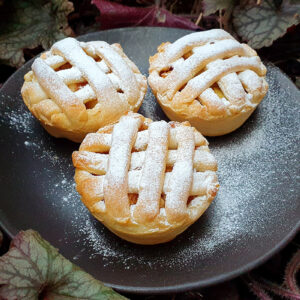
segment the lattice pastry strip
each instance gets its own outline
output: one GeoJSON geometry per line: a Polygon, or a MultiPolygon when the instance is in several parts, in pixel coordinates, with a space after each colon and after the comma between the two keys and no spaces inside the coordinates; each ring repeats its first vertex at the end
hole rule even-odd
{"type": "MultiPolygon", "coordinates": [[[[139,97],[138,83],[133,72],[128,66],[128,61],[125,62],[123,57],[119,55],[115,48],[104,42],[90,42],[88,43],[82,43],[83,50],[95,59],[102,58],[101,62],[96,62],[101,71],[106,74],[101,80],[102,84],[107,88],[112,89],[108,94],[108,96],[112,93],[116,97],[124,98],[124,96],[130,100],[130,104],[134,104],[134,100],[139,97]],[[115,93],[120,90],[126,95],[123,96],[115,93]],[[133,84],[135,88],[131,88],[133,84]]],[[[66,84],[79,83],[87,81],[83,75],[84,73],[77,68],[79,67],[71,67],[73,68],[57,71],[58,75],[63,79],[66,84]]],[[[90,99],[97,99],[97,98],[105,100],[104,103],[109,105],[110,97],[104,97],[106,95],[101,95],[102,97],[97,96],[93,89],[89,84],[80,89],[74,93],[84,102],[88,101],[90,99]]],[[[59,65],[56,61],[53,65],[53,60],[49,60],[49,65],[59,67],[67,61],[63,60],[59,65]]],[[[60,58],[62,56],[56,56],[60,58]]],[[[46,61],[48,64],[48,59],[46,61]]],[[[92,70],[86,68],[90,71],[92,70]]]]}
{"type": "Polygon", "coordinates": [[[143,165],[139,182],[139,194],[138,201],[135,207],[133,217],[138,222],[146,222],[151,221],[159,214],[159,206],[164,182],[168,144],[169,134],[169,126],[165,121],[150,123],[148,130],[149,134],[148,139],[148,145],[146,151],[143,165]]]}
{"type": "Polygon", "coordinates": [[[189,127],[177,127],[176,130],[176,134],[178,141],[178,146],[177,155],[171,175],[169,187],[166,194],[166,204],[165,202],[166,215],[169,222],[180,221],[187,216],[186,206],[188,198],[189,197],[192,184],[193,176],[193,162],[195,146],[194,136],[193,132],[193,128],[189,127]]]}
{"type": "MultiPolygon", "coordinates": [[[[103,154],[80,150],[82,151],[77,152],[76,162],[78,167],[83,169],[93,174],[98,175],[102,175],[106,174],[107,170],[108,160],[108,154],[103,154]]],[[[208,150],[206,146],[203,146],[196,149],[194,153],[193,166],[194,170],[198,172],[202,172],[206,170],[210,170],[215,171],[215,160],[212,154],[208,150]]],[[[145,160],[146,152],[144,151],[137,152],[132,152],[130,164],[129,171],[141,170],[145,160]]],[[[168,150],[166,158],[166,167],[172,167],[175,163],[178,155],[176,150],[168,150]]]]}
{"type": "Polygon", "coordinates": [[[109,106],[115,103],[122,106],[126,106],[125,102],[121,100],[108,77],[105,74],[97,65],[94,59],[87,55],[81,47],[80,48],[79,42],[74,39],[65,39],[53,45],[52,50],[53,54],[57,54],[65,58],[71,65],[76,67],[85,79],[89,84],[95,93],[97,98],[102,105],[107,105],[109,106]]]}
{"type": "Polygon", "coordinates": [[[77,123],[79,127],[82,123],[82,122],[86,121],[88,116],[86,112],[85,107],[72,92],[55,73],[52,69],[47,66],[47,65],[42,59],[38,58],[34,62],[32,66],[32,70],[34,71],[35,75],[39,80],[39,83],[47,95],[49,95],[61,109],[72,123],[77,123]],[[73,118],[76,113],[77,117],[73,118]]]}
{"type": "MultiPolygon", "coordinates": [[[[83,192],[82,196],[85,197],[84,195],[92,193],[94,194],[93,199],[91,206],[98,205],[101,201],[103,205],[105,203],[101,200],[104,200],[104,182],[105,176],[96,176],[91,174],[89,170],[87,171],[80,167],[79,163],[74,166],[82,170],[81,175],[87,181],[85,182],[89,184],[89,188],[83,192]],[[90,185],[91,182],[95,184],[90,185]]],[[[189,196],[205,196],[210,190],[210,184],[213,185],[216,178],[215,171],[206,171],[202,172],[193,172],[192,177],[192,184],[189,191],[189,196]]],[[[141,170],[133,170],[128,172],[128,194],[138,194],[140,189],[140,181],[142,173],[141,170]]],[[[170,172],[165,173],[164,182],[161,192],[165,195],[170,191],[172,182],[172,173],[170,172]]],[[[119,222],[123,222],[126,220],[119,218],[119,213],[117,217],[119,222]]],[[[75,152],[74,158],[72,159],[77,159],[75,152]]]]}
{"type": "Polygon", "coordinates": [[[75,140],[82,140],[86,133],[95,131],[105,125],[116,121],[126,112],[131,110],[136,111],[141,104],[146,91],[146,79],[124,53],[118,44],[110,45],[105,42],[93,42],[81,43],[72,38],[67,38],[54,44],[50,50],[35,60],[32,66],[32,71],[25,75],[25,82],[22,89],[23,98],[28,107],[50,133],[56,136],[63,136],[75,140]]]}
{"type": "Polygon", "coordinates": [[[128,187],[128,171],[130,162],[129,159],[133,144],[138,131],[140,120],[133,118],[123,118],[115,126],[112,135],[112,140],[109,157],[107,172],[105,178],[104,189],[104,193],[106,201],[106,208],[108,213],[113,217],[121,221],[127,221],[130,212],[129,210],[128,187]]]}
{"type": "MultiPolygon", "coordinates": [[[[236,84],[237,74],[230,75],[235,72],[243,71],[246,69],[250,69],[257,72],[261,75],[263,75],[265,71],[261,69],[261,64],[258,57],[250,57],[248,58],[236,56],[225,60],[218,60],[209,64],[207,67],[207,70],[190,80],[184,89],[179,93],[181,94],[176,94],[173,100],[176,102],[190,102],[192,101],[208,88],[218,81],[221,81],[221,88],[224,86],[222,90],[224,94],[231,95],[230,89],[233,93],[233,96],[236,89],[236,84]],[[230,77],[227,76],[232,75],[230,77]]],[[[229,98],[229,102],[234,102],[235,99],[229,98]]]]}
{"type": "MultiPolygon", "coordinates": [[[[222,30],[213,30],[207,31],[203,34],[200,35],[199,32],[193,33],[185,36],[179,39],[172,44],[172,47],[167,47],[162,55],[158,55],[158,56],[153,62],[150,67],[150,72],[156,68],[163,69],[171,63],[175,61],[181,57],[185,54],[197,47],[199,47],[211,43],[215,43],[216,40],[222,40],[233,39],[233,37],[228,33],[222,30]]],[[[165,47],[164,43],[163,45],[159,47],[165,47]]]]}
{"type": "Polygon", "coordinates": [[[217,167],[215,159],[209,152],[207,142],[199,132],[185,123],[166,123],[165,121],[153,122],[137,114],[131,114],[122,117],[116,125],[107,126],[96,133],[88,134],[78,150],[73,153],[73,162],[76,169],[75,179],[77,184],[77,188],[84,202],[96,218],[102,221],[111,230],[127,240],[139,243],[156,243],[165,241],[173,238],[197,219],[205,210],[215,195],[218,187],[215,171],[217,167]]]}
{"type": "MultiPolygon", "coordinates": [[[[104,152],[109,151],[111,144],[111,135],[101,131],[97,133],[91,133],[87,135],[85,139],[80,146],[80,150],[84,151],[99,152],[104,152]]],[[[149,136],[148,132],[145,130],[138,132],[137,137],[133,146],[133,151],[141,151],[146,149],[148,144],[149,136]]],[[[178,140],[174,128],[170,127],[170,134],[168,144],[169,149],[177,149],[178,145],[178,140]]],[[[207,142],[205,138],[197,131],[194,131],[195,146],[205,145],[207,142]]]]}
{"type": "Polygon", "coordinates": [[[255,51],[245,44],[241,44],[226,32],[218,29],[194,33],[183,37],[172,43],[162,44],[158,49],[158,53],[150,58],[149,83],[157,99],[167,115],[172,120],[182,121],[187,120],[205,135],[219,135],[227,133],[239,127],[250,115],[267,92],[268,86],[265,80],[266,68],[261,62],[255,51]]]}

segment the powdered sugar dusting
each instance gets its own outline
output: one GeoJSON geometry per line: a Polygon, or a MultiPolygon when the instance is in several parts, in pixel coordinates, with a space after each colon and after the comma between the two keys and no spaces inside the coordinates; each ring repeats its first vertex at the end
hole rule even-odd
{"type": "Polygon", "coordinates": [[[244,49],[240,43],[235,40],[231,39],[222,40],[213,44],[207,44],[193,49],[193,55],[189,57],[185,60],[181,58],[177,60],[172,64],[173,68],[172,72],[165,78],[163,78],[157,73],[153,73],[154,78],[150,80],[157,80],[163,82],[162,87],[164,88],[159,90],[160,95],[166,92],[170,99],[178,90],[185,83],[191,78],[193,78],[197,72],[197,70],[200,70],[204,68],[208,61],[212,61],[218,59],[224,58],[230,54],[231,56],[235,55],[239,55],[241,56],[246,55],[244,49]]]}
{"type": "Polygon", "coordinates": [[[160,67],[163,68],[165,64],[167,64],[171,61],[175,60],[184,54],[186,47],[193,48],[193,47],[202,45],[212,41],[226,39],[233,39],[232,36],[225,31],[220,29],[214,29],[208,31],[192,33],[182,37],[167,47],[167,49],[164,55],[161,55],[161,59],[158,60],[156,64],[160,67]]]}
{"type": "MultiPolygon", "coordinates": [[[[193,228],[189,229],[175,240],[173,244],[181,244],[181,247],[173,247],[168,244],[158,246],[155,251],[155,255],[150,255],[146,248],[141,248],[113,237],[110,233],[90,217],[78,233],[83,237],[86,244],[93,249],[91,260],[99,256],[105,257],[105,264],[110,265],[117,261],[123,265],[124,269],[135,269],[137,258],[140,264],[148,268],[155,268],[163,261],[165,268],[171,268],[175,267],[179,270],[187,264],[194,265],[197,257],[209,257],[214,253],[218,253],[222,247],[232,245],[231,251],[235,251],[233,246],[241,242],[246,235],[250,240],[257,237],[260,228],[267,225],[266,216],[273,217],[280,214],[276,203],[270,204],[270,199],[262,199],[261,195],[267,193],[269,189],[268,178],[277,178],[284,175],[274,171],[274,159],[285,159],[285,149],[295,144],[295,136],[293,132],[282,135],[282,111],[287,109],[280,106],[278,94],[278,84],[275,79],[276,70],[270,68],[268,77],[270,86],[269,96],[262,103],[257,112],[248,122],[243,130],[243,134],[238,135],[234,134],[210,140],[210,149],[217,158],[219,165],[219,171],[220,191],[209,209],[193,228]],[[264,164],[258,157],[271,150],[271,155],[266,155],[264,164]],[[260,209],[252,203],[254,201],[260,201],[260,209]],[[270,101],[275,109],[270,113],[270,101]],[[279,147],[271,147],[275,142],[279,147]],[[266,182],[262,182],[262,178],[266,178],[266,182]]],[[[293,123],[288,115],[284,115],[286,127],[293,123]]]]}
{"type": "MultiPolygon", "coordinates": [[[[60,231],[61,237],[56,244],[65,249],[76,250],[71,258],[83,266],[93,264],[108,271],[117,266],[127,274],[147,272],[147,270],[164,270],[165,273],[175,269],[179,272],[188,265],[190,272],[199,272],[199,262],[204,260],[217,261],[221,255],[226,260],[226,254],[235,252],[241,245],[250,250],[267,236],[260,234],[267,231],[270,236],[285,224],[286,209],[297,208],[297,201],[293,204],[290,198],[296,193],[297,185],[292,186],[299,178],[296,168],[286,169],[284,162],[289,166],[298,166],[296,146],[299,141],[299,131],[294,131],[300,120],[295,118],[295,106],[291,105],[295,99],[287,86],[281,87],[287,81],[278,76],[279,72],[276,68],[269,66],[267,78],[269,85],[269,92],[256,111],[243,127],[232,134],[214,139],[209,139],[211,152],[217,159],[219,166],[218,172],[220,187],[217,197],[199,221],[172,242],[157,246],[139,246],[125,242],[111,233],[95,219],[91,215],[81,202],[73,181],[74,169],[71,162],[71,152],[79,146],[50,137],[24,106],[19,95],[17,100],[1,95],[0,100],[1,110],[0,125],[7,129],[13,135],[17,136],[15,147],[32,154],[32,158],[42,161],[45,167],[42,172],[48,174],[48,181],[41,190],[45,208],[50,212],[52,207],[59,207],[49,218],[58,227],[50,229],[60,231]],[[61,144],[68,145],[68,151],[61,151],[61,144]],[[279,227],[270,227],[275,223],[279,227]],[[274,188],[274,182],[278,187],[274,188]]],[[[148,105],[148,112],[158,119],[160,111],[154,98],[147,98],[142,106],[148,105]]],[[[152,117],[147,112],[145,116],[152,117]]]]}
{"type": "MultiPolygon", "coordinates": [[[[102,105],[106,107],[109,106],[109,107],[118,105],[123,108],[125,107],[125,103],[118,95],[111,82],[105,73],[98,66],[94,59],[86,54],[80,46],[79,42],[72,38],[67,38],[54,44],[51,50],[53,54],[60,54],[66,58],[70,63],[78,69],[84,78],[86,78],[96,95],[96,97],[102,105]]],[[[72,79],[70,77],[70,82],[72,79]]]]}
{"type": "Polygon", "coordinates": [[[220,29],[216,29],[202,32],[189,34],[164,47],[164,51],[159,51],[151,60],[150,67],[149,84],[162,104],[178,112],[182,110],[185,105],[185,111],[188,111],[190,119],[197,118],[201,115],[205,119],[212,115],[218,118],[222,115],[230,116],[242,110],[246,111],[254,108],[265,95],[267,90],[267,85],[264,79],[266,68],[261,62],[255,51],[248,46],[237,41],[230,35],[226,32],[220,29]],[[254,71],[260,76],[253,76],[253,74],[244,71],[250,69],[254,71]],[[220,93],[211,88],[214,84],[218,85],[220,93]],[[228,100],[226,104],[219,98],[221,94],[228,100]],[[242,72],[241,79],[236,72],[242,72]]]}
{"type": "Polygon", "coordinates": [[[128,116],[123,116],[120,120],[114,127],[112,135],[112,139],[109,157],[108,167],[104,183],[104,193],[106,208],[109,214],[117,218],[122,218],[129,217],[128,185],[126,181],[128,177],[127,176],[130,163],[130,153],[141,122],[141,120],[137,118],[132,118],[128,116]]]}
{"type": "Polygon", "coordinates": [[[30,112],[26,110],[25,112],[24,110],[24,106],[22,105],[13,110],[12,111],[8,105],[7,107],[7,103],[14,101],[9,95],[5,95],[1,94],[0,100],[1,116],[0,121],[2,124],[6,124],[11,128],[12,128],[21,133],[22,133],[26,134],[33,133],[33,125],[35,122],[34,118],[30,112]]]}
{"type": "Polygon", "coordinates": [[[228,73],[238,71],[243,71],[250,68],[255,70],[258,74],[262,75],[262,70],[261,72],[262,65],[259,58],[257,56],[251,57],[239,57],[235,56],[225,60],[217,60],[207,65],[207,70],[199,75],[190,80],[187,85],[182,91],[180,95],[178,94],[173,98],[176,102],[176,96],[186,99],[185,101],[190,102],[204,92],[215,80],[219,75],[225,72],[228,73]]]}
{"type": "Polygon", "coordinates": [[[49,96],[55,102],[62,108],[64,112],[72,118],[72,114],[69,110],[76,105],[81,111],[84,107],[83,105],[69,88],[65,84],[63,81],[52,68],[45,63],[43,59],[37,58],[32,65],[32,69],[39,83],[43,89],[49,96]]]}
{"type": "Polygon", "coordinates": [[[166,196],[166,212],[168,219],[179,218],[183,216],[186,211],[186,205],[189,194],[189,192],[191,189],[193,177],[193,159],[195,146],[193,128],[184,126],[176,128],[176,135],[178,140],[178,144],[177,157],[172,171],[170,183],[170,189],[166,196]]]}
{"type": "MultiPolygon", "coordinates": [[[[14,103],[12,99],[8,96],[1,95],[0,100],[0,107],[2,115],[1,114],[0,123],[9,127],[16,134],[20,135],[26,141],[22,142],[26,150],[31,152],[36,159],[42,160],[46,159],[50,161],[53,165],[58,165],[60,160],[57,153],[56,149],[47,145],[50,137],[45,132],[45,139],[41,139],[33,133],[39,131],[45,131],[38,122],[27,109],[23,103],[17,103],[16,107],[13,109],[6,103],[14,103]]],[[[16,146],[20,146],[21,140],[20,143],[16,142],[16,146]]]]}
{"type": "Polygon", "coordinates": [[[149,118],[154,121],[156,121],[160,120],[160,117],[158,113],[159,111],[161,114],[161,109],[155,98],[153,94],[152,95],[149,89],[148,89],[147,93],[140,109],[139,112],[141,114],[148,118],[149,118]]]}
{"type": "Polygon", "coordinates": [[[103,59],[108,62],[108,63],[116,73],[119,76],[115,76],[119,79],[117,81],[121,86],[121,87],[127,95],[131,102],[130,104],[134,104],[138,100],[139,96],[139,90],[135,75],[122,57],[111,47],[100,48],[96,49],[103,59]]]}
{"type": "Polygon", "coordinates": [[[158,122],[154,122],[149,125],[149,140],[145,155],[145,158],[139,185],[140,190],[139,194],[139,198],[134,211],[134,215],[135,219],[142,223],[157,216],[159,212],[159,204],[161,196],[165,171],[165,167],[164,163],[166,159],[168,146],[169,126],[165,121],[160,121],[158,122]]]}

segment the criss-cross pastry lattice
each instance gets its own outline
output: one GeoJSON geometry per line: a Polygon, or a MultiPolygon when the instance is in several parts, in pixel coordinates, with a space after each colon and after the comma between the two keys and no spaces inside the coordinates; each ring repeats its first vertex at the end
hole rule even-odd
{"type": "Polygon", "coordinates": [[[109,44],[102,41],[80,42],[72,38],[67,38],[54,44],[50,50],[34,61],[31,71],[25,75],[25,82],[22,89],[22,94],[24,101],[32,113],[37,117],[48,132],[57,137],[65,137],[78,142],[82,140],[87,133],[96,131],[100,128],[117,120],[128,111],[137,111],[142,103],[147,87],[146,79],[131,60],[125,55],[119,44],[109,44]]]}
{"type": "Polygon", "coordinates": [[[143,244],[153,244],[165,242],[171,240],[198,219],[207,208],[215,196],[218,189],[218,183],[216,175],[217,162],[209,151],[206,139],[194,128],[190,126],[188,122],[183,123],[159,121],[153,122],[138,114],[131,113],[122,117],[117,124],[104,127],[97,132],[88,134],[80,146],[80,150],[73,153],[73,163],[76,168],[75,177],[77,189],[81,196],[84,203],[95,217],[105,224],[109,229],[121,237],[132,242],[143,244]]]}
{"type": "Polygon", "coordinates": [[[172,43],[163,43],[158,49],[158,53],[150,58],[149,83],[161,106],[171,120],[182,121],[187,120],[204,135],[221,135],[231,132],[243,124],[266,94],[268,86],[265,80],[266,68],[261,62],[255,51],[245,44],[241,44],[225,31],[220,29],[214,29],[208,31],[192,33],[183,37],[172,43]]]}

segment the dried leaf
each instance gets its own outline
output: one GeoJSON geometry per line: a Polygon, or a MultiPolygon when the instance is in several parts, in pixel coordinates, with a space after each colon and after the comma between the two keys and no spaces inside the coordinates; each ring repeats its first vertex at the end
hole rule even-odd
{"type": "Polygon", "coordinates": [[[200,28],[192,22],[182,17],[174,15],[165,9],[159,8],[157,6],[145,7],[131,7],[123,5],[113,2],[102,0],[93,0],[92,3],[96,5],[100,11],[100,16],[99,20],[101,25],[101,29],[105,29],[129,26],[155,26],[174,27],[178,28],[191,29],[195,30],[200,28]]]}
{"type": "Polygon", "coordinates": [[[48,300],[70,299],[73,298],[80,299],[111,300],[126,299],[111,289],[106,287],[101,283],[86,273],[59,254],[57,250],[46,241],[42,239],[38,233],[32,230],[27,230],[19,233],[12,241],[9,251],[0,258],[0,295],[0,299],[38,299],[39,295],[48,300]]]}
{"type": "Polygon", "coordinates": [[[203,6],[204,16],[207,16],[212,14],[219,10],[227,9],[234,5],[235,0],[203,0],[202,4],[203,6]]]}
{"type": "Polygon", "coordinates": [[[253,5],[253,2],[250,2],[244,6],[238,6],[234,9],[233,18],[233,23],[238,35],[252,47],[258,49],[265,46],[270,46],[273,42],[275,40],[284,35],[289,27],[300,22],[300,5],[292,4],[287,0],[283,0],[279,10],[278,10],[272,0],[265,0],[259,5],[253,5]]]}
{"type": "Polygon", "coordinates": [[[25,62],[23,52],[23,48],[34,48],[40,45],[45,49],[49,48],[54,42],[65,37],[71,30],[67,22],[67,16],[73,9],[73,4],[67,0],[53,0],[49,1],[39,0],[27,0],[23,1],[15,0],[5,2],[1,8],[0,17],[0,60],[5,63],[15,67],[19,67],[25,62]]]}

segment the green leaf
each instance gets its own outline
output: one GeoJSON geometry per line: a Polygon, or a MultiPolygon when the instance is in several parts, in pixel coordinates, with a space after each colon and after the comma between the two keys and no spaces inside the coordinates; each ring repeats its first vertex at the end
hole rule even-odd
{"type": "Polygon", "coordinates": [[[32,230],[21,231],[12,241],[9,251],[0,258],[0,299],[38,299],[39,296],[44,299],[50,300],[71,299],[110,300],[122,300],[126,299],[101,283],[86,273],[59,254],[57,250],[46,241],[42,239],[38,233],[32,230]]]}
{"type": "Polygon", "coordinates": [[[219,10],[227,9],[231,7],[234,4],[235,0],[203,0],[202,4],[203,6],[204,16],[207,16],[212,14],[219,10]]]}
{"type": "Polygon", "coordinates": [[[272,0],[265,0],[259,5],[254,5],[252,1],[244,6],[238,6],[234,9],[233,16],[233,23],[236,31],[243,40],[247,41],[250,46],[257,49],[265,46],[269,46],[277,39],[285,34],[288,28],[299,23],[300,21],[300,4],[292,4],[288,1],[283,0],[281,5],[278,10],[272,0]]]}
{"type": "Polygon", "coordinates": [[[0,10],[0,61],[15,67],[19,67],[25,62],[24,58],[23,49],[27,48],[31,49],[41,45],[45,49],[49,48],[55,41],[66,37],[66,33],[71,32],[67,22],[67,16],[73,9],[73,4],[67,0],[52,0],[48,1],[42,0],[13,0],[9,1],[5,1],[0,10]]]}

